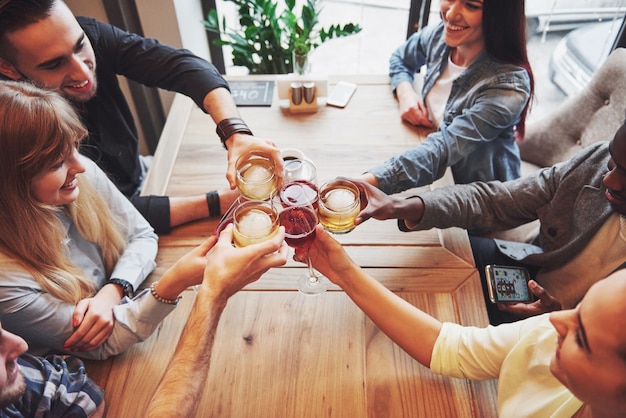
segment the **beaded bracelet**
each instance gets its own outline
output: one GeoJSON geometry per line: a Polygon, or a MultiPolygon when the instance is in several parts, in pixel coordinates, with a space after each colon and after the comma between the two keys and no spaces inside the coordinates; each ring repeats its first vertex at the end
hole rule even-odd
{"type": "Polygon", "coordinates": [[[166,299],[160,296],[156,291],[155,287],[157,282],[153,282],[150,287],[150,291],[153,297],[158,301],[162,303],[174,305],[177,305],[180,300],[183,296],[179,296],[175,299],[166,299]]]}
{"type": "Polygon", "coordinates": [[[244,133],[249,135],[253,135],[251,131],[246,124],[241,118],[226,118],[219,122],[216,128],[216,132],[220,139],[225,149],[227,149],[226,144],[226,140],[231,136],[236,133],[244,133]]]}

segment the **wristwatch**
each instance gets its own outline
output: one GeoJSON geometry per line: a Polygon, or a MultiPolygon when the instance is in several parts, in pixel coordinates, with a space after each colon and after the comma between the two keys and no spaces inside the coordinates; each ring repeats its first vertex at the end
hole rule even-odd
{"type": "Polygon", "coordinates": [[[126,280],[113,278],[115,279],[111,279],[107,282],[110,283],[115,284],[121,286],[122,291],[123,295],[129,298],[133,298],[134,289],[132,284],[126,280]]]}

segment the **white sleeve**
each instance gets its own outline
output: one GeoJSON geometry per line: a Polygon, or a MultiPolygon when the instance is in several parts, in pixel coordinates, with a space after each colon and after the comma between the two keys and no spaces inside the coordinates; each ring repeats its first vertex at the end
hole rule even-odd
{"type": "Polygon", "coordinates": [[[466,378],[476,380],[498,378],[502,364],[510,352],[528,330],[532,330],[537,322],[542,321],[542,316],[536,316],[527,319],[497,326],[489,326],[485,328],[467,327],[451,323],[444,323],[433,350],[430,367],[433,372],[444,375],[459,378],[466,378]]]}

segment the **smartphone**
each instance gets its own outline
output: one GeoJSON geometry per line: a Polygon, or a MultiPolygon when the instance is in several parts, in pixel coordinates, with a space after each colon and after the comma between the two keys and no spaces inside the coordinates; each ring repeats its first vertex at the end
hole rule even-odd
{"type": "Polygon", "coordinates": [[[327,105],[343,108],[347,105],[355,91],[357,87],[356,83],[352,83],[343,81],[339,81],[333,89],[327,99],[327,105]]]}
{"type": "Polygon", "coordinates": [[[496,265],[486,265],[485,270],[489,294],[490,299],[492,303],[506,303],[517,302],[526,303],[534,300],[534,296],[529,289],[528,282],[530,278],[530,274],[526,268],[520,267],[496,265]]]}

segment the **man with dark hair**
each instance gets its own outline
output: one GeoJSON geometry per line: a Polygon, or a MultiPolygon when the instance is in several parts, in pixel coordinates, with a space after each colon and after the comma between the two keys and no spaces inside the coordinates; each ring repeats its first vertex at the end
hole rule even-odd
{"type": "Polygon", "coordinates": [[[271,141],[255,138],[239,115],[227,83],[212,64],[183,49],[177,49],[86,17],[76,17],[62,0],[0,0],[0,77],[31,82],[41,87],[56,90],[66,97],[78,108],[90,134],[81,147],[81,152],[95,161],[142,213],[158,233],[168,233],[171,227],[208,216],[218,216],[226,210],[238,195],[235,191],[235,164],[237,157],[247,150],[260,149],[268,151],[276,161],[279,170],[283,167],[279,151],[271,141]],[[209,114],[218,126],[217,133],[228,152],[228,180],[231,188],[202,195],[185,197],[139,196],[150,160],[140,156],[138,135],[134,120],[118,81],[120,75],[150,87],[157,87],[183,94],[191,98],[204,111],[209,114]]]}
{"type": "Polygon", "coordinates": [[[541,225],[538,236],[532,243],[515,242],[470,235],[475,262],[483,281],[483,289],[490,319],[493,324],[506,322],[560,308],[569,309],[575,306],[592,284],[626,265],[626,123],[619,128],[610,142],[603,141],[587,147],[569,160],[522,178],[505,182],[477,182],[440,188],[406,199],[387,195],[363,181],[357,180],[367,191],[369,203],[356,219],[357,225],[370,218],[381,219],[398,219],[399,228],[404,231],[456,227],[477,231],[491,232],[509,229],[538,219],[541,225]],[[514,265],[528,268],[535,279],[531,284],[531,291],[540,299],[531,304],[498,305],[489,302],[484,269],[487,264],[514,265]]]}

